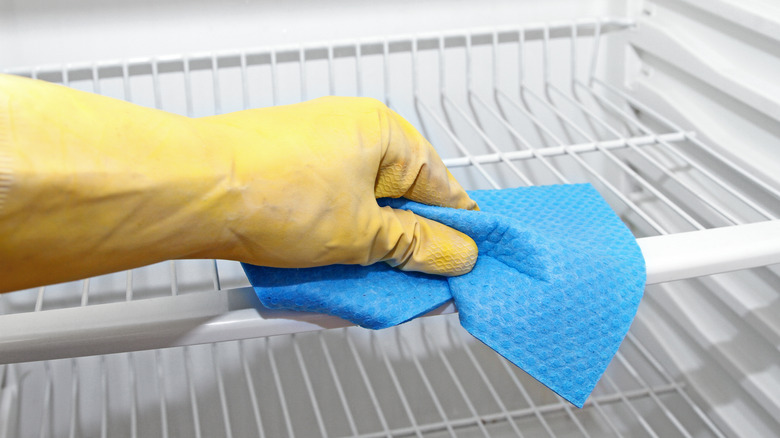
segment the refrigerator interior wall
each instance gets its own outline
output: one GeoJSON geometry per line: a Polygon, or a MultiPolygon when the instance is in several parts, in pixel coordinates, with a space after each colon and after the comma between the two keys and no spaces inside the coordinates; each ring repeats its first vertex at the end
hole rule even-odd
{"type": "MultiPolygon", "coordinates": [[[[488,8],[474,2],[399,4],[326,3],[342,9],[325,29],[311,24],[326,15],[315,2],[294,2],[291,12],[275,4],[227,2],[220,15],[210,2],[126,2],[122,11],[88,1],[73,2],[66,10],[41,2],[5,2],[3,12],[1,66],[12,71],[192,116],[294,102],[327,94],[368,95],[384,101],[426,133],[458,178],[470,189],[587,181],[596,186],[638,237],[762,221],[778,217],[776,168],[780,131],[771,93],[751,92],[753,84],[767,81],[780,57],[768,40],[776,38],[771,14],[752,14],[761,2],[746,2],[738,8],[725,1],[636,2],[492,2],[488,8]],[[372,10],[388,20],[360,20],[361,27],[346,29],[336,21],[372,16],[372,10]],[[749,170],[747,177],[715,157],[719,154],[749,170]],[[67,37],[52,44],[50,29],[61,30],[67,37]],[[631,19],[586,18],[628,15],[631,19]],[[710,55],[713,40],[721,50],[710,55]],[[749,56],[743,46],[758,50],[749,56]]],[[[452,316],[434,317],[375,334],[354,328],[114,355],[0,365],[0,436],[342,436],[723,436],[771,436],[780,426],[780,344],[778,268],[768,267],[649,287],[632,331],[585,409],[576,411],[464,333],[452,316]]],[[[221,261],[176,261],[84,281],[0,295],[0,317],[193,294],[248,285],[237,263],[221,261]]]]}
{"type": "MultiPolygon", "coordinates": [[[[756,1],[745,2],[685,0],[661,0],[648,4],[638,32],[632,33],[629,43],[632,54],[640,60],[641,70],[628,84],[631,95],[656,108],[684,129],[695,131],[697,139],[712,145],[716,150],[776,189],[780,183],[780,92],[776,79],[780,66],[780,6],[776,2],[756,1]]],[[[780,418],[780,326],[777,315],[780,298],[777,265],[764,268],[648,287],[643,307],[649,317],[634,330],[652,330],[658,345],[705,398],[713,401],[727,430],[740,430],[739,434],[758,434],[760,430],[750,430],[752,424],[762,424],[770,418],[780,418]]],[[[717,163],[702,155],[701,160],[725,180],[739,186],[741,182],[717,163]]],[[[721,206],[733,213],[733,222],[751,221],[745,209],[735,208],[729,199],[723,197],[721,206]]],[[[641,121],[653,124],[647,112],[637,111],[641,121]]],[[[667,187],[669,182],[657,179],[657,187],[667,187]]],[[[681,195],[678,202],[692,202],[681,195]]],[[[753,192],[757,200],[763,195],[759,192],[753,192]]]]}
{"type": "Polygon", "coordinates": [[[776,79],[780,66],[780,5],[770,1],[747,1],[737,6],[732,1],[674,0],[661,0],[647,4],[641,31],[633,34],[630,40],[631,49],[641,61],[641,71],[630,84],[632,94],[646,102],[656,105],[683,127],[695,129],[699,138],[715,146],[732,161],[746,167],[776,188],[780,185],[780,143],[778,137],[780,122],[780,87],[776,79]]]}

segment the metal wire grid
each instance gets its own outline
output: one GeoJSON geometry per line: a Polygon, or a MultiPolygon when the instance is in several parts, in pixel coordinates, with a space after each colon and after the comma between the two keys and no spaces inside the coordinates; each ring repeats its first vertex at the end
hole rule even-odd
{"type": "MultiPolygon", "coordinates": [[[[284,88],[279,83],[281,61],[296,64],[301,73],[298,99],[314,97],[306,72],[317,59],[326,62],[327,92],[337,91],[336,66],[340,50],[352,47],[343,56],[354,60],[356,94],[369,94],[364,61],[372,54],[382,59],[383,100],[393,107],[407,107],[417,114],[416,124],[438,145],[448,143],[454,154],[443,153],[446,163],[474,186],[499,187],[517,184],[592,181],[639,236],[775,218],[779,193],[744,170],[737,168],[700,140],[622,90],[595,76],[603,31],[631,25],[621,20],[595,20],[494,30],[323,46],[184,58],[181,62],[186,92],[186,114],[196,115],[201,109],[192,98],[195,66],[211,74],[214,114],[228,107],[220,92],[220,59],[238,59],[242,106],[251,106],[249,71],[253,61],[270,68],[271,104],[284,102],[284,88]],[[392,92],[391,84],[402,81],[388,73],[394,57],[405,55],[412,72],[410,103],[392,92]],[[757,198],[746,196],[696,161],[703,156],[716,159],[743,183],[759,188],[757,198]],[[563,85],[552,77],[550,46],[560,49],[561,40],[569,45],[571,79],[563,85]],[[517,76],[516,90],[508,91],[500,80],[506,46],[516,50],[517,76]],[[438,82],[432,100],[419,78],[428,73],[420,59],[433,53],[438,59],[438,82]],[[453,95],[450,72],[443,67],[454,51],[465,57],[466,74],[453,95]],[[492,55],[491,82],[483,80],[471,65],[487,49],[492,55]],[[586,45],[590,50],[586,79],[577,79],[582,66],[575,65],[586,45]],[[532,65],[527,61],[535,44],[541,63],[532,65]],[[528,73],[541,64],[541,83],[528,73]],[[523,129],[511,113],[524,119],[531,129],[523,129]],[[501,130],[486,127],[487,115],[501,130]],[[486,83],[492,86],[487,95],[479,88],[486,83]],[[510,142],[496,140],[499,130],[510,142]],[[454,114],[464,123],[453,123],[454,114]]],[[[372,381],[354,346],[347,351],[356,361],[358,373],[369,394],[360,403],[373,405],[379,426],[376,433],[359,429],[347,401],[351,385],[339,384],[341,362],[334,362],[324,339],[331,335],[319,332],[325,360],[308,361],[303,355],[311,352],[289,337],[306,388],[298,393],[308,394],[312,411],[306,414],[293,413],[298,404],[285,400],[296,393],[283,389],[282,376],[287,368],[278,366],[273,348],[265,350],[278,399],[270,404],[253,392],[254,367],[243,344],[273,343],[279,340],[242,341],[238,359],[224,362],[241,364],[258,430],[284,426],[282,433],[291,433],[313,415],[316,431],[335,436],[325,407],[320,407],[306,363],[326,364],[350,428],[344,435],[361,433],[373,436],[457,434],[494,432],[491,427],[506,427],[509,435],[530,430],[524,421],[536,421],[540,430],[552,436],[569,434],[569,429],[558,430],[557,417],[578,436],[633,435],[640,430],[650,436],[665,436],[671,433],[687,436],[700,429],[720,435],[683,390],[631,334],[628,340],[641,354],[625,359],[623,349],[611,368],[621,365],[638,383],[640,388],[625,387],[609,372],[585,410],[575,413],[560,401],[536,403],[518,374],[511,382],[529,406],[513,408],[506,399],[494,395],[504,386],[488,384],[487,397],[496,400],[497,409],[485,414],[475,405],[445,353],[437,353],[469,413],[463,418],[451,415],[449,402],[458,397],[441,397],[420,357],[412,356],[402,363],[413,371],[396,372],[398,366],[386,357],[382,358],[409,425],[397,427],[390,425],[372,381]],[[422,384],[439,419],[429,421],[416,418],[427,409],[414,408],[415,397],[406,396],[400,379],[414,371],[421,376],[422,384]],[[259,411],[269,406],[279,406],[284,421],[264,420],[259,411]],[[664,377],[661,383],[648,382],[639,357],[664,377]],[[669,425],[649,424],[648,402],[669,425]],[[675,415],[680,408],[693,410],[692,415],[675,415]],[[688,426],[692,418],[701,420],[699,426],[688,426]],[[633,417],[633,427],[622,424],[633,417]]],[[[79,399],[79,359],[42,363],[47,373],[41,436],[65,429],[55,428],[53,387],[60,382],[51,370],[63,363],[73,364],[71,401],[79,399]]],[[[125,98],[132,100],[131,70],[145,66],[151,70],[154,106],[164,107],[160,75],[165,60],[122,61],[120,79],[125,98]]],[[[101,364],[114,357],[127,357],[131,392],[129,429],[133,437],[149,423],[139,421],[135,359],[149,353],[101,357],[101,364]]],[[[187,383],[195,437],[213,424],[207,417],[217,411],[200,409],[202,397],[193,383],[187,383]]],[[[235,378],[236,373],[216,374],[220,402],[225,436],[231,436],[237,424],[226,400],[235,392],[224,390],[225,380],[235,378]]],[[[223,272],[234,268],[215,261],[199,261],[198,275],[212,278],[199,290],[218,289],[226,284],[223,272]]],[[[7,365],[3,370],[5,388],[0,402],[10,406],[18,393],[22,365],[7,365]]],[[[106,302],[106,298],[91,299],[95,280],[85,280],[78,285],[78,300],[63,299],[64,306],[106,302]]],[[[157,288],[158,292],[175,295],[182,291],[181,262],[168,262],[170,288],[157,288]]],[[[7,304],[12,295],[5,295],[5,312],[43,310],[47,287],[35,291],[34,308],[7,304]]],[[[170,422],[165,392],[160,392],[160,434],[168,437],[170,422]]],[[[85,69],[67,65],[54,75],[69,86],[85,69]]],[[[125,275],[124,301],[140,297],[130,271],[125,275]]],[[[101,92],[101,65],[95,63],[88,68],[95,92],[101,92]]],[[[73,437],[82,426],[74,408],[68,428],[73,437]]],[[[104,436],[109,429],[109,411],[104,407],[99,429],[104,436]]],[[[181,368],[187,377],[194,371],[189,358],[181,368]]],[[[51,77],[52,71],[33,70],[29,76],[51,77]]],[[[177,349],[186,358],[202,347],[177,349]]],[[[165,365],[157,366],[159,380],[166,376],[165,365]]],[[[483,382],[496,374],[477,371],[483,382]]],[[[211,362],[218,371],[222,357],[220,353],[211,362]]],[[[101,380],[107,383],[106,366],[102,365],[101,380]]],[[[154,351],[158,361],[169,352],[154,351]]],[[[226,347],[213,345],[212,352],[226,347]]]]}
{"type": "MultiPolygon", "coordinates": [[[[497,29],[307,46],[62,66],[56,69],[41,67],[14,72],[193,116],[214,114],[265,104],[289,103],[325,94],[350,94],[376,96],[411,120],[427,135],[458,178],[469,188],[497,188],[530,184],[592,182],[636,233],[637,237],[775,219],[780,211],[780,192],[733,163],[695,136],[596,74],[603,69],[604,33],[631,27],[632,22],[620,19],[598,19],[497,29]],[[754,188],[751,196],[723,176],[754,188]],[[722,168],[717,174],[702,163],[714,162],[722,168]],[[568,66],[557,60],[568,59],[568,66]]],[[[248,285],[238,269],[223,262],[171,261],[167,265],[113,276],[0,296],[0,313],[15,313],[200,291],[220,289],[224,281],[231,287],[248,285]],[[139,289],[139,278],[149,284],[139,289]],[[220,266],[230,274],[220,276],[220,266]]]]}
{"type": "Polygon", "coordinates": [[[451,316],[414,322],[397,329],[378,332],[346,329],[162,350],[11,365],[0,369],[8,390],[15,393],[0,411],[0,437],[101,436],[161,437],[176,436],[323,436],[397,437],[414,436],[723,436],[686,393],[684,384],[673,380],[638,339],[631,334],[583,410],[576,410],[465,333],[451,316]]]}

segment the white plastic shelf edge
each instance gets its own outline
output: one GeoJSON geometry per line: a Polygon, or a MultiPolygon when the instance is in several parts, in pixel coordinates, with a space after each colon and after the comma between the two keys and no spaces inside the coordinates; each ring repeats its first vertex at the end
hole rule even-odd
{"type": "Polygon", "coordinates": [[[780,220],[775,220],[750,224],[643,238],[637,240],[646,262],[647,283],[652,284],[684,279],[780,263],[780,220]]]}
{"type": "MultiPolygon", "coordinates": [[[[314,313],[271,310],[262,306],[251,287],[220,291],[44,311],[6,315],[0,318],[0,363],[11,363],[181,346],[293,333],[348,326],[352,324],[337,317],[314,313]]],[[[760,223],[638,239],[638,243],[646,259],[648,285],[657,283],[780,263],[780,220],[760,223]]],[[[449,302],[425,316],[456,312],[454,306],[449,302]]]]}

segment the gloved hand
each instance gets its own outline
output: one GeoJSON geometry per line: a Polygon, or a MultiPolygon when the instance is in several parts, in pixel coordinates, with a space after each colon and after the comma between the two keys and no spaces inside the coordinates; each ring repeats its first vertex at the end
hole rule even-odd
{"type": "Polygon", "coordinates": [[[428,204],[473,209],[477,207],[444,166],[432,147],[410,124],[375,99],[327,97],[295,105],[250,110],[197,120],[39,81],[0,74],[0,292],[81,278],[176,258],[222,258],[275,267],[307,267],[338,263],[367,265],[382,260],[402,269],[449,275],[465,274],[473,267],[478,252],[473,241],[460,232],[408,212],[377,207],[375,197],[404,197],[428,204]]]}

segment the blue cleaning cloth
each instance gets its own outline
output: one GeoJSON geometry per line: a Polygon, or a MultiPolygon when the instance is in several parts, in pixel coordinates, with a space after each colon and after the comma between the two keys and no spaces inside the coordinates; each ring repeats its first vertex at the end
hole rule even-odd
{"type": "Polygon", "coordinates": [[[503,190],[472,191],[469,195],[481,206],[479,212],[428,206],[401,199],[378,199],[379,204],[409,210],[457,229],[472,237],[478,245],[479,257],[473,270],[465,275],[448,278],[396,270],[382,263],[369,266],[336,265],[318,268],[282,269],[244,265],[245,272],[263,304],[267,307],[330,313],[361,326],[376,329],[397,325],[431,310],[454,298],[461,323],[467,331],[574,405],[582,406],[612,359],[629,328],[643,293],[645,280],[644,260],[633,236],[592,186],[584,184],[527,187],[503,190]]]}

